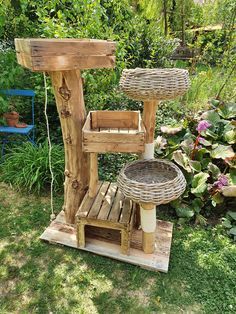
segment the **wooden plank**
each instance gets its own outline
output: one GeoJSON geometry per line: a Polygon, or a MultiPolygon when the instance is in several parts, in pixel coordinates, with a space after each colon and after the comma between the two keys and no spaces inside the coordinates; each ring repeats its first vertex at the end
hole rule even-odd
{"type": "Polygon", "coordinates": [[[123,203],[122,213],[121,211],[119,222],[123,224],[129,224],[131,215],[133,208],[133,204],[131,200],[126,198],[123,203]]]}
{"type": "Polygon", "coordinates": [[[101,40],[83,39],[73,39],[68,38],[64,39],[15,39],[15,43],[16,51],[22,52],[28,54],[32,56],[51,56],[66,55],[89,56],[100,56],[98,55],[106,56],[110,56],[115,54],[116,44],[114,41],[101,40]]]}
{"type": "Polygon", "coordinates": [[[38,56],[30,57],[30,55],[21,52],[16,54],[21,56],[18,57],[18,61],[21,65],[30,69],[33,71],[61,71],[81,69],[82,70],[86,69],[107,68],[111,68],[115,66],[115,56],[87,56],[81,57],[74,55],[47,56],[38,56]]]}
{"type": "MultiPolygon", "coordinates": [[[[142,238],[142,230],[135,230],[132,232],[130,253],[129,255],[124,255],[120,253],[120,244],[101,240],[102,239],[90,238],[86,238],[86,247],[79,249],[121,261],[133,264],[152,271],[168,272],[172,233],[173,224],[168,221],[168,232],[162,236],[159,226],[160,220],[157,220],[156,239],[156,251],[152,254],[146,254],[139,249],[142,238]],[[160,251],[159,246],[160,242],[165,244],[160,251]]],[[[48,228],[44,232],[39,239],[53,243],[57,243],[78,249],[76,235],[76,229],[62,224],[52,222],[48,228]]]]}
{"type": "Polygon", "coordinates": [[[105,196],[109,187],[110,183],[108,182],[103,182],[101,187],[98,193],[92,206],[90,211],[89,212],[87,217],[91,219],[94,218],[96,218],[99,212],[103,202],[105,196]]]}
{"type": "MultiPolygon", "coordinates": [[[[91,197],[89,196],[89,192],[87,192],[82,202],[76,215],[77,219],[79,216],[80,218],[87,217],[88,214],[95,200],[95,197],[91,197]]],[[[102,182],[99,182],[98,185],[98,194],[102,185],[102,182]]]]}
{"type": "Polygon", "coordinates": [[[144,145],[140,143],[133,143],[135,144],[129,143],[102,143],[102,146],[101,143],[90,143],[84,142],[83,145],[83,151],[86,152],[109,153],[107,152],[112,152],[134,153],[140,153],[144,152],[144,145]]]}
{"type": "Polygon", "coordinates": [[[143,133],[135,133],[137,134],[124,133],[118,132],[118,128],[116,133],[108,131],[98,131],[100,132],[94,131],[84,131],[83,133],[83,137],[84,143],[90,142],[97,143],[110,143],[108,142],[115,143],[139,143],[139,144],[143,143],[144,146],[145,134],[143,133]]]}
{"type": "Polygon", "coordinates": [[[115,183],[111,183],[108,190],[103,202],[102,206],[99,213],[96,219],[107,220],[109,214],[112,207],[115,196],[117,189],[117,184],[115,183]]]}
{"type": "Polygon", "coordinates": [[[30,69],[34,68],[33,67],[32,61],[29,55],[23,54],[23,55],[20,53],[16,53],[17,58],[17,62],[24,67],[30,69]]]}
{"type": "Polygon", "coordinates": [[[138,130],[140,115],[139,111],[93,111],[95,112],[91,112],[91,128],[122,128],[131,128],[136,129],[138,130]]]}
{"type": "Polygon", "coordinates": [[[122,208],[122,204],[125,197],[124,196],[118,188],[114,201],[114,202],[111,209],[108,219],[110,221],[117,222],[119,221],[120,213],[122,208]]]}

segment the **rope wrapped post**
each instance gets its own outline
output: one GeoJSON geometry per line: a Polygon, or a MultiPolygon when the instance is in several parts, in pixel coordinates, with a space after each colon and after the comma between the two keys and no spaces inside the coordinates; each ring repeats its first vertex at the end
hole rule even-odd
{"type": "MultiPolygon", "coordinates": [[[[182,69],[147,69],[135,68],[137,69],[124,70],[120,81],[120,87],[129,97],[136,100],[140,100],[144,102],[143,117],[143,122],[145,126],[146,132],[145,151],[143,155],[143,159],[148,160],[154,158],[154,137],[156,121],[156,111],[160,100],[172,99],[185,93],[189,87],[190,83],[187,71],[182,69]]],[[[147,204],[145,203],[140,206],[141,224],[143,232],[143,249],[145,253],[153,253],[155,244],[156,214],[156,208],[155,203],[147,204]]]]}

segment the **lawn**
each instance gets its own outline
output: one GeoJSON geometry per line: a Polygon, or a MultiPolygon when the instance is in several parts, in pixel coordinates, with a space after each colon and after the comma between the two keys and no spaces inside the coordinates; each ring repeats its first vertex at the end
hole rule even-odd
{"type": "MultiPolygon", "coordinates": [[[[17,193],[4,184],[0,184],[0,195],[1,227],[0,231],[1,241],[0,265],[1,295],[0,313],[137,313],[235,313],[236,305],[236,247],[224,233],[220,227],[215,227],[208,228],[189,226],[174,229],[170,263],[170,268],[168,274],[151,272],[134,266],[66,247],[52,245],[40,241],[39,236],[48,224],[49,216],[49,198],[29,196],[17,193]]],[[[58,212],[61,207],[63,198],[57,197],[55,206],[58,212]]],[[[173,221],[173,217],[166,217],[173,221]]]]}

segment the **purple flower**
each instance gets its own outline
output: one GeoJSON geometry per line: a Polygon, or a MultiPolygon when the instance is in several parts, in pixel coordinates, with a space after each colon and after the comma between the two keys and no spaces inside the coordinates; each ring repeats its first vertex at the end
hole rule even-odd
{"type": "Polygon", "coordinates": [[[221,174],[218,178],[218,180],[212,185],[215,187],[220,190],[221,190],[223,186],[227,186],[228,184],[228,179],[225,175],[221,174]]]}
{"type": "Polygon", "coordinates": [[[206,131],[211,125],[207,120],[203,120],[199,122],[197,127],[196,129],[199,133],[203,131],[206,131]]]}

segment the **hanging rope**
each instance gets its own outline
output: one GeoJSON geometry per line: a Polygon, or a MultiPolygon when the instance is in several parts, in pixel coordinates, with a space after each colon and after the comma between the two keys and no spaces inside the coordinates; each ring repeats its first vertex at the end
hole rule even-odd
{"type": "Polygon", "coordinates": [[[49,161],[49,166],[51,177],[50,192],[50,196],[51,202],[50,200],[51,212],[50,219],[51,221],[55,219],[54,207],[53,200],[53,189],[54,179],[54,175],[52,167],[52,146],[50,136],[50,131],[48,118],[47,113],[47,105],[48,101],[47,88],[47,84],[46,75],[44,71],[43,75],[44,79],[45,101],[44,108],[44,112],[46,123],[47,133],[47,137],[49,149],[49,157],[48,155],[49,161]]]}

